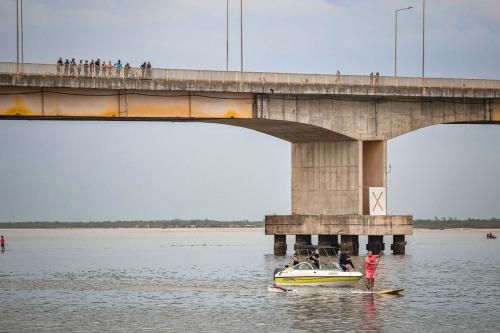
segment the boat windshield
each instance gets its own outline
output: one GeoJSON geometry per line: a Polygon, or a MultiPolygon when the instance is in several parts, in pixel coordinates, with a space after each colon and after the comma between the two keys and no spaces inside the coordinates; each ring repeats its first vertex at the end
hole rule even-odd
{"type": "Polygon", "coordinates": [[[326,263],[321,263],[320,269],[323,270],[342,270],[342,269],[338,263],[334,262],[330,262],[326,263]]]}
{"type": "Polygon", "coordinates": [[[306,262],[302,262],[304,263],[300,263],[294,266],[293,265],[293,270],[313,270],[316,268],[313,268],[311,264],[306,262]]]}

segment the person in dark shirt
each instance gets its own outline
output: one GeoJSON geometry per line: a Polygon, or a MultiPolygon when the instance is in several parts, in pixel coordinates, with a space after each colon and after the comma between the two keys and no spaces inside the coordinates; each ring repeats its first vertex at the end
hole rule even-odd
{"type": "Polygon", "coordinates": [[[292,265],[294,266],[300,263],[299,258],[297,255],[298,254],[294,254],[293,260],[292,261],[292,265]]]}
{"type": "Polygon", "coordinates": [[[353,264],[349,254],[348,252],[342,252],[342,253],[339,259],[339,264],[343,271],[350,271],[354,270],[354,264],[353,264]]]}
{"type": "Polygon", "coordinates": [[[313,266],[314,267],[319,269],[320,267],[320,262],[318,253],[313,253],[309,258],[310,262],[313,266]]]}
{"type": "Polygon", "coordinates": [[[5,239],[3,235],[2,236],[1,234],[0,239],[1,252],[4,252],[5,250],[5,239]]]}

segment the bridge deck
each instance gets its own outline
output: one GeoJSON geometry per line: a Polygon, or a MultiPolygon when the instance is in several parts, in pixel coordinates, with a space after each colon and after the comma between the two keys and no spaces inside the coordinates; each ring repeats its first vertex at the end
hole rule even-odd
{"type": "Polygon", "coordinates": [[[76,66],[58,66],[54,64],[41,64],[0,62],[0,85],[7,86],[41,87],[146,90],[196,91],[307,94],[375,95],[396,96],[408,96],[500,98],[500,80],[448,78],[432,78],[353,75],[249,72],[158,68],[147,69],[135,68],[117,70],[113,68],[109,70],[101,67],[98,71],[89,67],[85,70],[76,66]]]}

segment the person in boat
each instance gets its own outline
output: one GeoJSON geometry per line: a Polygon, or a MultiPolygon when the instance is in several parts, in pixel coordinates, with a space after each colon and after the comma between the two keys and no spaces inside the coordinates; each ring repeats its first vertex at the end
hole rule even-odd
{"type": "Polygon", "coordinates": [[[349,252],[345,251],[347,252],[342,252],[340,257],[339,260],[339,264],[343,271],[345,272],[354,270],[354,265],[352,262],[349,252]]]}
{"type": "Polygon", "coordinates": [[[292,266],[294,266],[300,263],[299,258],[297,254],[294,254],[292,261],[292,266]]]}
{"type": "Polygon", "coordinates": [[[382,252],[378,255],[373,255],[372,251],[368,251],[367,256],[365,260],[365,277],[367,281],[367,288],[368,290],[373,292],[375,280],[375,272],[377,267],[378,261],[381,256],[383,256],[383,252],[382,252]]]}
{"type": "Polygon", "coordinates": [[[318,253],[313,253],[309,258],[310,263],[315,267],[319,269],[320,267],[320,262],[318,253]]]}

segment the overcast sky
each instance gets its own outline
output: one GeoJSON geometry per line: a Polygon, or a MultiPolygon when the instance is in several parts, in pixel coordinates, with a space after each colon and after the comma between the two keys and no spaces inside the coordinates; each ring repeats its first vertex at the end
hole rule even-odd
{"type": "MultiPolygon", "coordinates": [[[[69,221],[92,220],[197,218],[261,220],[265,214],[290,214],[290,143],[266,135],[230,126],[189,123],[2,121],[0,125],[0,221],[53,220],[69,221]]],[[[225,0],[140,1],[132,0],[67,1],[63,0],[24,0],[25,62],[53,63],[59,56],[71,58],[121,60],[136,66],[148,59],[156,67],[225,69],[225,0]]],[[[393,75],[394,9],[410,6],[415,9],[399,13],[398,75],[417,76],[421,74],[422,0],[245,0],[244,5],[244,68],[251,71],[326,73],[366,74],[374,70],[386,75],[393,75]]],[[[439,217],[500,217],[500,125],[442,125],[422,129],[388,141],[388,159],[393,171],[389,175],[389,212],[397,214],[413,214],[416,218],[439,217]]],[[[500,2],[496,0],[426,0],[426,75],[435,77],[500,78],[500,2]]],[[[15,0],[0,0],[0,61],[16,61],[15,0]]],[[[230,0],[230,69],[239,70],[239,0],[230,0]]]]}

